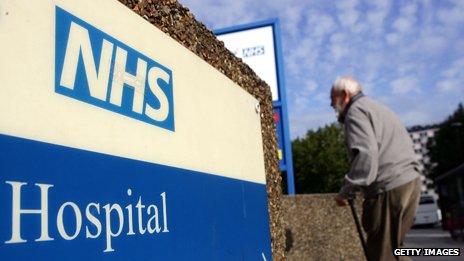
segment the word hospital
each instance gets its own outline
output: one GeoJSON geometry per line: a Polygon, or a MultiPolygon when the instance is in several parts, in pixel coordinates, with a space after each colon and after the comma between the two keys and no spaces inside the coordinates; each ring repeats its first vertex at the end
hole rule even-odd
{"type": "MultiPolygon", "coordinates": [[[[24,238],[21,229],[21,221],[23,216],[37,216],[36,224],[40,224],[40,237],[33,239],[37,242],[55,240],[56,235],[51,235],[49,228],[49,224],[56,220],[56,226],[59,236],[65,240],[75,240],[83,231],[83,224],[85,224],[85,238],[90,239],[96,239],[100,237],[103,230],[106,248],[102,252],[108,252],[115,251],[112,245],[112,239],[120,236],[124,234],[128,236],[141,235],[146,233],[150,234],[169,233],[167,209],[167,195],[164,191],[160,195],[160,199],[162,206],[162,210],[160,214],[158,206],[154,204],[145,205],[142,200],[142,196],[139,196],[137,202],[133,204],[128,204],[124,207],[117,203],[108,204],[102,205],[97,202],[91,202],[82,208],[74,202],[70,201],[65,202],[60,205],[57,212],[52,215],[49,210],[49,193],[55,185],[35,183],[34,188],[40,191],[40,208],[32,209],[28,209],[22,206],[22,193],[31,196],[31,191],[23,192],[27,188],[31,189],[31,185],[28,186],[26,182],[10,181],[4,182],[11,187],[12,200],[11,217],[11,238],[4,243],[7,244],[26,243],[31,238],[24,238]],[[54,220],[48,217],[54,216],[54,220]],[[85,221],[82,220],[85,215],[85,221]]],[[[128,198],[132,196],[133,191],[129,188],[127,192],[128,198]]]]}

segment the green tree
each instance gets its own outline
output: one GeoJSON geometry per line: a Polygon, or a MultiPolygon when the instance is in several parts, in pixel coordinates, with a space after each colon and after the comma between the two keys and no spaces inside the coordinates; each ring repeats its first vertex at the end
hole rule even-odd
{"type": "Polygon", "coordinates": [[[341,186],[344,175],[349,171],[349,165],[346,150],[344,143],[343,131],[340,125],[335,123],[318,129],[317,131],[309,130],[305,136],[297,139],[292,142],[292,148],[295,178],[295,187],[297,193],[325,193],[338,192],[341,186]]]}
{"type": "Polygon", "coordinates": [[[464,162],[464,109],[461,102],[455,112],[445,120],[440,126],[440,128],[437,132],[434,140],[427,144],[431,161],[435,163],[431,170],[430,177],[435,178],[458,166],[464,162]]]}

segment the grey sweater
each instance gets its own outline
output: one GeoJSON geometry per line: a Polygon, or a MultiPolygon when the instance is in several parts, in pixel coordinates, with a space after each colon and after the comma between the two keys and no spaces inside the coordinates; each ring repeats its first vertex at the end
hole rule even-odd
{"type": "Polygon", "coordinates": [[[345,198],[354,191],[359,189],[363,191],[366,196],[373,195],[392,189],[407,183],[415,179],[419,176],[418,164],[413,148],[412,142],[405,128],[398,118],[393,112],[383,105],[374,101],[360,93],[352,98],[351,102],[347,106],[342,116],[341,120],[344,125],[345,139],[351,165],[350,171],[345,177],[344,184],[339,194],[345,198]]]}

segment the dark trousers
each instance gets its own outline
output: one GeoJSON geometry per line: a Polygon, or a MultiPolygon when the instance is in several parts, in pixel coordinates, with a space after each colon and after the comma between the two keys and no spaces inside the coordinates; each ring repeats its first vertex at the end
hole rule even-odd
{"type": "MultiPolygon", "coordinates": [[[[393,255],[393,249],[403,247],[406,234],[412,226],[420,198],[421,188],[421,183],[419,178],[410,182],[386,192],[381,193],[375,196],[365,198],[363,204],[363,212],[362,221],[363,227],[367,235],[367,252],[370,261],[385,260],[400,260],[393,255]]],[[[402,257],[402,260],[409,260],[411,259],[402,257]]]]}

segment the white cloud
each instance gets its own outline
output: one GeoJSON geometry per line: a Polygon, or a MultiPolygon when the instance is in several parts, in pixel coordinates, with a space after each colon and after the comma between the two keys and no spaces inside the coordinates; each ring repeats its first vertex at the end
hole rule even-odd
{"type": "Polygon", "coordinates": [[[400,16],[394,21],[393,26],[394,29],[403,34],[411,31],[416,23],[417,19],[416,15],[417,11],[417,5],[414,3],[409,3],[409,4],[402,6],[400,10],[400,16]]]}
{"type": "Polygon", "coordinates": [[[289,94],[288,98],[289,104],[289,109],[294,113],[299,115],[305,113],[308,109],[311,98],[314,94],[317,89],[317,83],[309,78],[305,80],[301,80],[298,82],[304,82],[304,86],[301,88],[289,88],[287,92],[289,94]]]}
{"type": "Polygon", "coordinates": [[[308,105],[308,96],[307,92],[297,91],[299,92],[293,92],[291,96],[291,104],[289,104],[289,108],[294,114],[303,114],[303,112],[307,109],[308,105]],[[298,93],[301,95],[296,95],[296,93],[298,93]]]}
{"type": "Polygon", "coordinates": [[[418,42],[420,43],[421,49],[424,53],[438,53],[442,51],[446,48],[447,44],[447,42],[446,38],[441,36],[435,35],[434,36],[430,35],[431,36],[426,36],[419,38],[418,42]]]}
{"type": "Polygon", "coordinates": [[[291,47],[285,50],[286,55],[284,59],[287,65],[286,72],[294,76],[299,77],[307,71],[312,71],[315,67],[316,62],[319,59],[320,43],[310,38],[303,38],[298,44],[293,46],[289,43],[288,47],[291,47]]]}
{"type": "Polygon", "coordinates": [[[357,6],[360,2],[357,0],[346,0],[342,1],[336,1],[336,6],[338,11],[337,15],[338,19],[339,20],[341,25],[345,27],[351,28],[355,25],[358,20],[360,16],[360,12],[357,10],[357,6]]]}
{"type": "Polygon", "coordinates": [[[293,139],[299,137],[301,137],[306,134],[307,130],[311,129],[315,129],[320,127],[331,123],[336,121],[336,114],[328,109],[323,112],[314,112],[308,113],[300,117],[290,117],[290,124],[291,138],[293,139]]]}
{"type": "Polygon", "coordinates": [[[395,45],[399,43],[400,39],[400,34],[396,33],[390,33],[386,35],[386,39],[388,43],[388,44],[393,45],[395,45]]]}
{"type": "Polygon", "coordinates": [[[456,90],[461,86],[464,84],[462,83],[464,82],[453,79],[446,79],[437,83],[437,89],[443,92],[448,92],[456,90]]]}
{"type": "Polygon", "coordinates": [[[454,47],[454,51],[458,52],[464,50],[464,39],[456,39],[456,41],[454,47]]]}
{"type": "Polygon", "coordinates": [[[316,66],[320,69],[321,59],[321,50],[323,41],[326,37],[337,29],[337,25],[332,16],[325,12],[320,11],[310,7],[306,14],[301,16],[307,17],[305,21],[301,20],[302,26],[293,28],[290,34],[299,34],[298,40],[288,39],[284,38],[287,48],[285,50],[286,72],[302,83],[302,86],[306,86],[305,82],[311,76],[310,72],[316,71],[316,66]]]}
{"type": "Polygon", "coordinates": [[[401,77],[396,79],[391,82],[392,93],[395,94],[400,95],[409,93],[413,91],[417,91],[419,89],[419,85],[417,79],[413,77],[407,76],[403,77],[401,77]]]}
{"type": "Polygon", "coordinates": [[[435,13],[436,9],[433,5],[433,1],[435,0],[422,0],[420,2],[422,10],[421,14],[423,23],[425,26],[429,26],[434,23],[435,17],[435,13]]]}
{"type": "Polygon", "coordinates": [[[306,88],[305,89],[310,92],[314,92],[317,88],[318,86],[316,82],[313,80],[309,79],[307,80],[306,80],[305,84],[306,88]]]}
{"type": "Polygon", "coordinates": [[[451,92],[455,91],[460,90],[464,93],[464,56],[462,58],[455,60],[448,69],[444,70],[441,74],[442,78],[436,85],[437,89],[442,92],[451,92]]]}
{"type": "Polygon", "coordinates": [[[287,7],[280,10],[282,14],[282,25],[283,29],[287,35],[291,37],[292,41],[300,36],[301,36],[301,30],[299,26],[299,24],[304,16],[303,15],[304,11],[306,8],[300,4],[295,3],[295,4],[288,5],[287,7]]]}
{"type": "Polygon", "coordinates": [[[462,24],[463,21],[464,23],[464,6],[463,1],[459,0],[458,1],[454,1],[454,5],[448,8],[441,9],[437,11],[437,14],[438,20],[444,24],[449,25],[458,25],[462,24]]]}
{"type": "Polygon", "coordinates": [[[339,32],[340,33],[333,34],[330,38],[330,42],[333,43],[345,42],[346,38],[347,38],[344,34],[339,32]]]}
{"type": "Polygon", "coordinates": [[[447,78],[464,78],[464,57],[461,58],[453,62],[453,64],[447,70],[443,71],[442,75],[447,78]]]}
{"type": "Polygon", "coordinates": [[[413,25],[413,22],[410,20],[403,17],[399,17],[393,24],[393,26],[397,31],[402,32],[406,32],[412,29],[413,25]]]}
{"type": "Polygon", "coordinates": [[[317,93],[314,97],[314,100],[318,101],[320,103],[325,103],[329,104],[330,102],[329,91],[325,92],[321,92],[317,93]]]}
{"type": "Polygon", "coordinates": [[[412,61],[408,61],[400,63],[396,67],[396,71],[401,75],[408,75],[412,74],[416,71],[418,70],[418,64],[412,61]]]}
{"type": "Polygon", "coordinates": [[[319,38],[324,36],[332,32],[336,29],[337,26],[332,16],[326,13],[318,11],[317,11],[313,9],[308,12],[308,16],[305,27],[304,28],[306,33],[315,37],[319,38]]]}
{"type": "Polygon", "coordinates": [[[370,27],[371,32],[378,34],[382,33],[384,30],[384,22],[389,13],[391,6],[391,2],[389,1],[383,0],[379,0],[377,1],[369,1],[368,4],[371,8],[372,9],[368,9],[366,17],[367,23],[370,27]]]}
{"type": "Polygon", "coordinates": [[[341,58],[345,57],[349,52],[349,50],[347,46],[342,43],[335,43],[334,45],[333,43],[330,49],[332,55],[334,59],[334,62],[338,62],[341,58]]]}
{"type": "Polygon", "coordinates": [[[340,33],[336,33],[331,36],[329,41],[330,43],[329,49],[331,54],[333,58],[333,62],[338,62],[338,61],[349,53],[349,45],[347,37],[344,34],[340,33]]]}
{"type": "Polygon", "coordinates": [[[385,76],[383,71],[386,63],[382,62],[390,58],[383,52],[378,50],[378,47],[375,48],[366,50],[359,63],[362,64],[362,69],[356,70],[358,79],[360,80],[366,94],[373,95],[381,88],[383,79],[385,76]]]}
{"type": "Polygon", "coordinates": [[[409,17],[410,16],[415,16],[417,11],[417,7],[416,3],[412,2],[402,7],[400,11],[403,14],[409,17]]]}
{"type": "Polygon", "coordinates": [[[257,12],[250,12],[249,10],[259,7],[259,4],[254,1],[247,0],[245,1],[227,1],[223,2],[212,0],[180,0],[181,4],[189,8],[195,16],[196,19],[208,25],[209,29],[218,29],[233,25],[247,23],[259,20],[257,12]]]}

